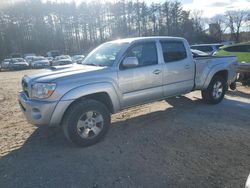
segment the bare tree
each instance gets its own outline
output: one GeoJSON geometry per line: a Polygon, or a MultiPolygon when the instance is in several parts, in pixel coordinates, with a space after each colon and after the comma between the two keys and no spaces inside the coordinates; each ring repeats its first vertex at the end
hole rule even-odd
{"type": "Polygon", "coordinates": [[[227,23],[230,29],[231,36],[231,40],[236,40],[234,41],[239,42],[240,38],[240,31],[244,23],[247,19],[248,12],[243,10],[240,10],[236,11],[227,11],[225,15],[226,19],[227,19],[227,23]]]}

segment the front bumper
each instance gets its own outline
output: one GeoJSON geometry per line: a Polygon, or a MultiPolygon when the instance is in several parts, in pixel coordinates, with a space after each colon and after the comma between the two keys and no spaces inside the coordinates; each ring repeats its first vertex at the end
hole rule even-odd
{"type": "Polygon", "coordinates": [[[19,103],[22,110],[27,119],[28,122],[35,125],[49,125],[54,110],[57,104],[57,101],[39,101],[31,99],[29,99],[23,91],[19,93],[18,98],[19,103]]]}

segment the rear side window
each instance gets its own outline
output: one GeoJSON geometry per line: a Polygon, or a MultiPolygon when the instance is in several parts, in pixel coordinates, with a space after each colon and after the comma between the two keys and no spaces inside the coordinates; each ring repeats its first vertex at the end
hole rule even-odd
{"type": "Polygon", "coordinates": [[[212,52],[213,51],[213,47],[211,46],[192,46],[191,49],[194,49],[199,50],[205,52],[212,52]]]}
{"type": "Polygon", "coordinates": [[[239,46],[233,46],[224,48],[225,51],[230,52],[250,52],[250,45],[241,45],[239,46]]]}
{"type": "Polygon", "coordinates": [[[179,41],[161,41],[161,43],[163,54],[164,60],[166,63],[169,62],[179,61],[185,59],[187,56],[186,50],[184,45],[183,42],[179,41]]]}

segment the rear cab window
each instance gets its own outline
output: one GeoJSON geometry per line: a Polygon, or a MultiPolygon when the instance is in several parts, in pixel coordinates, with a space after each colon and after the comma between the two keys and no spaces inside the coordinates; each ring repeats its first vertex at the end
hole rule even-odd
{"type": "Polygon", "coordinates": [[[182,41],[160,41],[162,48],[162,49],[163,56],[165,63],[173,62],[182,60],[187,58],[187,54],[186,49],[182,41]]]}

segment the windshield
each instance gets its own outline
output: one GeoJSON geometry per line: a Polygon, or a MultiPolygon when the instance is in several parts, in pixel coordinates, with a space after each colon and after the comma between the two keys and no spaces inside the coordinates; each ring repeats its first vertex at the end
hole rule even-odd
{"type": "Polygon", "coordinates": [[[119,53],[124,49],[126,48],[128,43],[106,43],[101,45],[90,53],[83,61],[82,64],[85,65],[104,66],[113,66],[114,63],[117,58],[119,53]]]}

